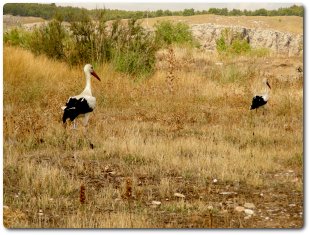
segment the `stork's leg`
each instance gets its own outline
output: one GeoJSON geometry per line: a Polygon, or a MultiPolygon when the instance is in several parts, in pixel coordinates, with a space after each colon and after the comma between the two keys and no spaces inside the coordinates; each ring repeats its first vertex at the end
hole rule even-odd
{"type": "Polygon", "coordinates": [[[83,133],[85,138],[88,142],[90,146],[91,149],[95,148],[94,147],[93,143],[92,143],[87,134],[88,132],[88,130],[87,125],[88,127],[89,114],[85,114],[85,116],[83,120],[84,130],[83,128],[83,133]]]}
{"type": "Polygon", "coordinates": [[[265,115],[265,109],[266,111],[265,106],[261,107],[263,108],[263,115],[265,115]]]}
{"type": "Polygon", "coordinates": [[[76,159],[77,155],[77,150],[76,152],[77,146],[77,138],[75,129],[76,131],[77,129],[76,120],[73,120],[73,125],[72,129],[74,133],[73,132],[74,140],[74,149],[73,158],[76,159]]]}
{"type": "Polygon", "coordinates": [[[77,129],[76,120],[73,120],[73,128],[71,129],[76,130],[77,129]]]}
{"type": "Polygon", "coordinates": [[[88,130],[87,126],[84,126],[83,133],[85,138],[89,144],[90,148],[93,149],[94,147],[94,146],[89,137],[88,136],[88,130]]]}

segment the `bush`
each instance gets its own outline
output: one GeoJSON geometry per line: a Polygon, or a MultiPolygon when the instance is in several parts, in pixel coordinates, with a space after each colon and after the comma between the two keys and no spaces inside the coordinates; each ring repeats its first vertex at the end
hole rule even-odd
{"type": "Polygon", "coordinates": [[[67,55],[69,63],[75,65],[75,64],[90,63],[98,60],[96,51],[96,38],[98,34],[96,31],[96,26],[89,18],[85,17],[79,22],[72,22],[70,29],[71,33],[70,44],[67,44],[68,48],[68,55],[67,55]]]}
{"type": "Polygon", "coordinates": [[[153,72],[155,67],[155,53],[158,48],[155,43],[154,38],[150,33],[146,32],[136,20],[129,20],[127,24],[122,23],[119,21],[114,21],[111,26],[107,26],[106,22],[102,19],[97,26],[88,19],[82,20],[84,21],[74,23],[71,27],[73,43],[68,57],[71,64],[77,64],[91,62],[99,63],[106,62],[111,62],[116,70],[125,73],[136,76],[146,76],[153,72]]]}
{"type": "Polygon", "coordinates": [[[155,37],[156,41],[161,47],[165,47],[172,44],[187,44],[191,46],[195,46],[196,43],[188,25],[184,23],[180,22],[179,22],[175,24],[170,21],[160,21],[162,22],[156,24],[155,27],[155,37]]]}
{"type": "Polygon", "coordinates": [[[129,20],[127,27],[120,24],[114,26],[114,31],[112,35],[113,40],[112,41],[113,48],[112,53],[113,57],[112,62],[116,69],[116,70],[127,73],[131,75],[140,76],[144,76],[148,75],[154,71],[155,65],[155,54],[158,48],[155,42],[154,37],[150,33],[145,31],[140,24],[138,24],[136,20],[129,20]]]}
{"type": "Polygon", "coordinates": [[[223,52],[227,51],[228,45],[226,44],[225,39],[223,36],[223,35],[217,40],[216,41],[216,47],[218,52],[223,52]]]}
{"type": "Polygon", "coordinates": [[[29,45],[31,33],[21,29],[14,28],[14,29],[4,33],[4,43],[6,43],[13,46],[19,46],[23,48],[29,48],[29,45]]]}
{"type": "Polygon", "coordinates": [[[64,44],[64,39],[68,36],[60,21],[54,20],[50,22],[49,22],[47,26],[41,26],[40,28],[34,29],[33,33],[31,35],[30,45],[30,49],[35,55],[44,54],[51,58],[58,59],[64,59],[65,57],[64,44]]]}
{"type": "Polygon", "coordinates": [[[5,34],[5,43],[9,43],[16,46],[21,46],[30,49],[35,55],[44,54],[51,58],[68,62],[71,65],[75,65],[89,63],[96,64],[106,62],[111,62],[116,70],[131,75],[141,77],[151,74],[155,68],[155,53],[159,49],[154,39],[154,35],[147,31],[135,20],[129,20],[127,24],[121,23],[115,20],[112,25],[108,25],[103,18],[99,21],[99,25],[95,23],[85,14],[81,21],[72,23],[69,30],[66,30],[59,20],[52,20],[48,25],[43,26],[27,33],[23,31],[13,30],[5,34]]]}
{"type": "Polygon", "coordinates": [[[241,54],[249,52],[251,49],[250,45],[246,40],[242,39],[237,39],[233,41],[231,45],[231,48],[230,48],[233,53],[237,54],[241,54]]]}
{"type": "Polygon", "coordinates": [[[270,55],[270,49],[266,48],[252,48],[249,43],[247,39],[240,33],[233,32],[231,29],[225,29],[221,32],[221,36],[220,38],[216,40],[216,48],[219,53],[225,55],[223,56],[232,55],[245,55],[259,57],[264,57],[270,55]]]}
{"type": "Polygon", "coordinates": [[[234,32],[233,31],[229,29],[225,29],[221,32],[221,36],[220,38],[216,40],[216,45],[217,51],[221,53],[236,54],[243,54],[247,53],[252,50],[251,49],[250,45],[246,38],[241,35],[243,34],[234,32]]]}

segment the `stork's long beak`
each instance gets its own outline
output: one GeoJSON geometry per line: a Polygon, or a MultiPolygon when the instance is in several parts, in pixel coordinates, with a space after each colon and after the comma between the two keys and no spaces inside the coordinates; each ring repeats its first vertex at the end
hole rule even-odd
{"type": "Polygon", "coordinates": [[[269,83],[268,84],[268,80],[266,83],[269,88],[270,90],[271,88],[271,87],[269,83]]]}
{"type": "Polygon", "coordinates": [[[91,72],[91,74],[95,77],[100,81],[101,81],[101,80],[97,74],[95,72],[96,71],[91,72]]]}

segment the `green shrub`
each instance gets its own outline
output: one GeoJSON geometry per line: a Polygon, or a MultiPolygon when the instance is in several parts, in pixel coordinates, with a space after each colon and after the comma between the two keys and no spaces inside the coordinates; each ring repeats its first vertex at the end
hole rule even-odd
{"type": "Polygon", "coordinates": [[[233,42],[232,42],[230,50],[233,52],[231,53],[240,54],[241,54],[249,52],[251,49],[250,44],[244,39],[235,39],[237,40],[233,40],[233,42]]]}
{"type": "Polygon", "coordinates": [[[90,63],[97,60],[99,58],[96,58],[97,53],[95,52],[96,48],[96,26],[89,18],[85,17],[81,21],[72,23],[70,28],[71,32],[71,38],[68,50],[68,54],[67,56],[70,64],[75,64],[90,63]]]}
{"type": "Polygon", "coordinates": [[[89,62],[94,63],[111,62],[116,70],[125,73],[136,76],[146,76],[153,72],[155,67],[155,53],[157,49],[153,36],[144,30],[142,26],[135,20],[129,20],[127,24],[123,24],[119,21],[114,21],[111,27],[107,27],[106,21],[101,20],[97,26],[90,20],[85,19],[84,21],[73,23],[71,27],[73,44],[72,42],[68,57],[71,64],[79,64],[89,62]]]}
{"type": "Polygon", "coordinates": [[[193,36],[189,26],[185,23],[179,22],[175,24],[170,21],[162,21],[156,24],[155,25],[155,39],[157,43],[159,43],[160,46],[164,47],[168,45],[175,44],[187,44],[193,46],[195,46],[196,43],[193,36]]]}
{"type": "Polygon", "coordinates": [[[67,34],[60,21],[54,20],[50,22],[49,22],[47,26],[42,26],[39,28],[34,29],[33,33],[31,35],[30,45],[30,49],[35,55],[44,54],[51,58],[58,59],[64,59],[65,57],[64,44],[64,40],[67,36],[67,34]]]}
{"type": "Polygon", "coordinates": [[[73,22],[68,31],[58,20],[54,20],[49,23],[28,33],[17,29],[12,30],[5,34],[4,39],[5,43],[24,47],[30,49],[35,55],[44,54],[51,58],[65,61],[71,65],[79,65],[87,63],[97,64],[105,62],[111,63],[117,71],[123,72],[133,76],[142,77],[149,75],[154,71],[155,65],[155,54],[159,47],[155,44],[154,35],[147,31],[135,20],[129,20],[127,24],[121,23],[115,20],[110,27],[102,17],[98,24],[94,23],[86,14],[79,22],[73,22]]]}
{"type": "Polygon", "coordinates": [[[222,36],[217,40],[216,41],[216,48],[218,52],[226,52],[228,47],[228,45],[227,45],[223,36],[222,36]]]}
{"type": "Polygon", "coordinates": [[[220,38],[216,40],[216,48],[219,53],[238,54],[243,54],[247,53],[252,50],[251,49],[250,45],[246,38],[245,38],[239,33],[233,32],[233,31],[229,29],[225,29],[221,32],[221,36],[220,38]]]}
{"type": "Polygon", "coordinates": [[[4,33],[4,43],[14,46],[19,46],[25,48],[29,48],[29,45],[31,33],[28,32],[24,30],[16,28],[4,33]]]}
{"type": "Polygon", "coordinates": [[[155,54],[158,48],[154,40],[154,38],[150,33],[145,31],[135,20],[130,20],[127,26],[119,25],[115,26],[114,35],[117,35],[116,40],[112,40],[113,49],[112,52],[113,58],[112,62],[115,67],[117,71],[124,72],[131,75],[139,76],[145,76],[150,74],[154,71],[155,65],[155,54]]]}

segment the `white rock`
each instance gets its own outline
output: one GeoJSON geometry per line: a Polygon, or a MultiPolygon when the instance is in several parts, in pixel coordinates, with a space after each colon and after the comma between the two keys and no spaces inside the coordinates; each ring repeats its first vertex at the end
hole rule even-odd
{"type": "MultiPolygon", "coordinates": [[[[262,28],[258,28],[252,29],[236,25],[228,27],[235,33],[245,33],[244,37],[249,39],[251,47],[256,48],[267,48],[274,52],[281,53],[286,53],[289,55],[300,55],[303,51],[303,47],[299,45],[303,45],[303,34],[295,34],[262,28]]],[[[195,24],[191,26],[191,30],[194,36],[197,40],[202,46],[206,50],[216,50],[216,40],[221,37],[222,31],[227,28],[227,26],[217,24],[204,23],[206,24],[195,24]]],[[[271,63],[267,61],[266,64],[271,63]]]]}
{"type": "Polygon", "coordinates": [[[213,206],[211,205],[210,205],[206,208],[209,210],[213,210],[213,206]]]}
{"type": "Polygon", "coordinates": [[[151,204],[154,205],[158,205],[156,206],[161,205],[161,202],[159,201],[152,201],[151,204]]]}
{"type": "Polygon", "coordinates": [[[185,198],[185,195],[184,195],[180,193],[174,193],[174,196],[177,197],[181,198],[185,198]]]}
{"type": "Polygon", "coordinates": [[[244,210],[245,214],[249,215],[253,215],[254,213],[254,211],[250,209],[246,209],[244,210]]]}
{"type": "Polygon", "coordinates": [[[239,212],[243,212],[245,209],[245,208],[241,206],[237,206],[236,208],[235,206],[235,211],[239,212]]]}
{"type": "Polygon", "coordinates": [[[255,207],[256,206],[252,203],[250,203],[246,202],[244,205],[244,207],[250,209],[254,209],[255,207]]]}
{"type": "Polygon", "coordinates": [[[213,183],[217,183],[219,181],[217,179],[213,179],[213,183]]]}
{"type": "Polygon", "coordinates": [[[221,192],[218,194],[225,195],[238,194],[235,192],[221,192]]]}

